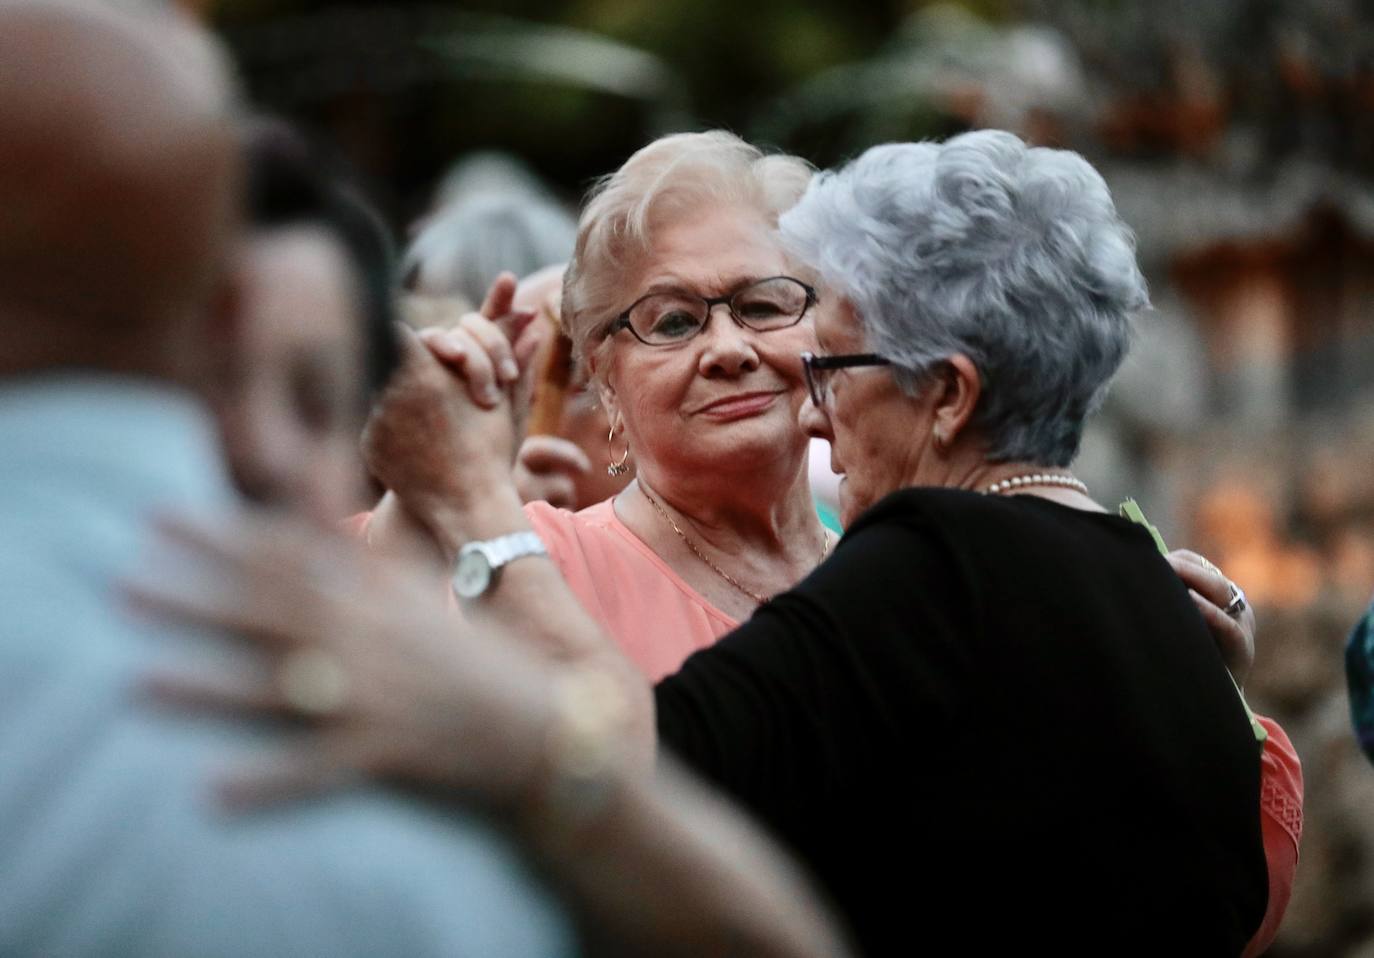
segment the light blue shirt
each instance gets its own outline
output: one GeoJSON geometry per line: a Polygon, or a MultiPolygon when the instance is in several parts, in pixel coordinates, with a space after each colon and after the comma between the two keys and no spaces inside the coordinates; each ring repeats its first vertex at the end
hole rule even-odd
{"type": "Polygon", "coordinates": [[[149,516],[172,508],[213,511],[234,501],[219,462],[213,427],[196,402],[161,387],[124,379],[72,376],[21,381],[0,387],[0,955],[14,956],[535,956],[572,954],[574,937],[555,905],[492,831],[463,814],[374,788],[232,819],[217,811],[206,789],[212,774],[280,731],[159,713],[132,695],[133,682],[153,663],[247,654],[229,642],[141,622],[123,608],[114,584],[145,548],[149,516]]]}

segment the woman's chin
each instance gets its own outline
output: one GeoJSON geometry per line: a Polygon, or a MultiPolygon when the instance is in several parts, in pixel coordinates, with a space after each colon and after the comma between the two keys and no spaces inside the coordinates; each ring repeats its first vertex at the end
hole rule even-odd
{"type": "Polygon", "coordinates": [[[873,504],[874,500],[872,496],[864,494],[855,488],[846,474],[841,478],[838,497],[838,510],[842,527],[847,529],[873,504]]]}
{"type": "Polygon", "coordinates": [[[842,528],[848,529],[857,516],[854,499],[851,493],[849,480],[848,476],[842,476],[839,483],[837,500],[839,517],[842,528]]]}
{"type": "Polygon", "coordinates": [[[809,439],[798,427],[795,420],[777,410],[764,415],[727,421],[700,424],[693,444],[701,448],[706,455],[769,462],[790,451],[799,458],[804,457],[809,446],[809,439]]]}

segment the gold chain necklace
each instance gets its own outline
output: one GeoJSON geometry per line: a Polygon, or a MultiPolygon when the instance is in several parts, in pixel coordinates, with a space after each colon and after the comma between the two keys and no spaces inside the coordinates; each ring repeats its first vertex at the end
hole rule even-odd
{"type": "MultiPolygon", "coordinates": [[[[769,600],[765,597],[748,589],[732,576],[717,565],[700,550],[666,511],[647,490],[642,483],[637,483],[641,492],[658,513],[681,539],[691,552],[715,573],[739,591],[761,605],[769,600]]],[[[829,548],[828,536],[823,532],[823,544],[818,563],[824,560],[829,548]]]]}

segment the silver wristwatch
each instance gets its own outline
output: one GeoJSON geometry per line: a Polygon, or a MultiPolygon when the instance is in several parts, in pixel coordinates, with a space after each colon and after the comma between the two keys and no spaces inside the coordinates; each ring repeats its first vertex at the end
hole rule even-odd
{"type": "Polygon", "coordinates": [[[451,584],[455,595],[462,600],[472,600],[492,588],[501,567],[517,559],[528,556],[547,555],[547,549],[534,531],[523,531],[484,541],[469,542],[461,548],[455,566],[451,584]]]}

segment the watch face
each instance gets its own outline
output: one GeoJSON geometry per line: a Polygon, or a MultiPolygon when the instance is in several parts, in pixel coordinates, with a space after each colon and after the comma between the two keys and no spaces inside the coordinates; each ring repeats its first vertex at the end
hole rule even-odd
{"type": "Polygon", "coordinates": [[[484,593],[491,579],[492,569],[484,552],[474,549],[461,552],[452,579],[452,587],[457,596],[464,599],[474,598],[484,593]]]}

